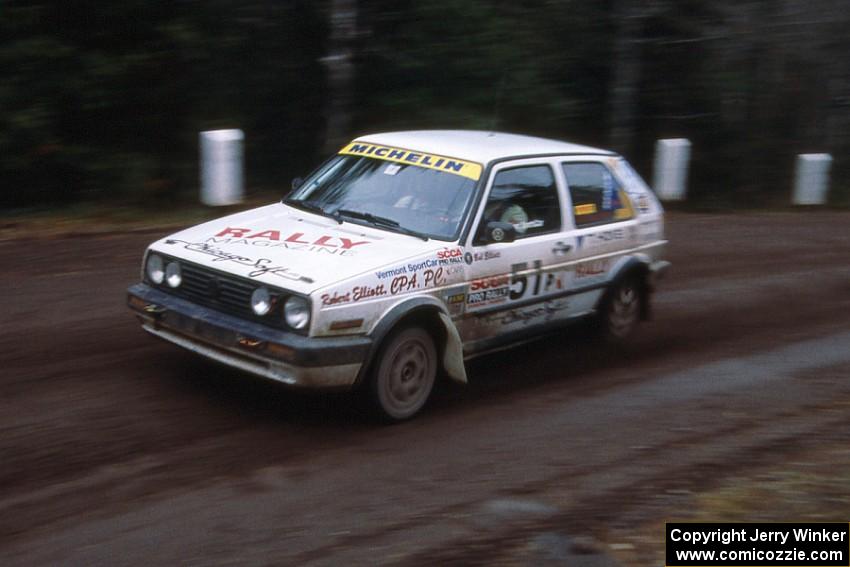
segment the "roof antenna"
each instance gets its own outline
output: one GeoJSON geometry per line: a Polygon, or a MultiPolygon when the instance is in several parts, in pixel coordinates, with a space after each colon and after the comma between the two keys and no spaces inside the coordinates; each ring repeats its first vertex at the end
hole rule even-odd
{"type": "Polygon", "coordinates": [[[492,120],[491,121],[489,136],[494,136],[497,123],[499,119],[499,111],[506,81],[506,72],[503,71],[499,84],[494,104],[492,120]]]}

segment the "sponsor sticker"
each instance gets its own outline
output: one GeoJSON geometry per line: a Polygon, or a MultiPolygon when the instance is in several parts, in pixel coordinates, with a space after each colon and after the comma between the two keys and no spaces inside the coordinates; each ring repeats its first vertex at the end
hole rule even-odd
{"type": "Polygon", "coordinates": [[[459,315],[463,313],[466,300],[466,294],[462,288],[454,288],[447,291],[444,295],[444,300],[451,315],[459,315]]]}
{"type": "Polygon", "coordinates": [[[467,306],[473,309],[488,305],[500,303],[507,301],[510,296],[510,278],[506,275],[496,276],[472,280],[469,285],[469,290],[466,300],[467,306]]]}
{"type": "Polygon", "coordinates": [[[607,272],[609,265],[609,259],[601,259],[578,264],[575,268],[575,275],[576,279],[582,279],[591,278],[603,275],[607,272]]]}
{"type": "Polygon", "coordinates": [[[252,269],[247,275],[252,278],[267,274],[271,274],[288,280],[299,280],[312,283],[314,279],[297,273],[289,267],[273,265],[271,259],[263,258],[255,259],[232,253],[215,247],[208,243],[194,243],[173,239],[167,239],[164,244],[171,245],[182,245],[184,249],[202,254],[212,258],[211,262],[232,262],[252,269]]]}
{"type": "MultiPolygon", "coordinates": [[[[400,164],[411,165],[444,172],[465,177],[476,181],[481,177],[482,168],[480,164],[455,158],[364,142],[352,142],[339,151],[340,155],[350,155],[370,157],[400,164]]],[[[390,173],[385,170],[386,174],[395,175],[396,171],[390,173]]]]}
{"type": "Polygon", "coordinates": [[[324,294],[320,296],[322,307],[351,303],[388,296],[392,296],[419,290],[437,287],[446,284],[446,271],[444,267],[426,268],[420,272],[408,269],[413,265],[409,265],[401,268],[376,273],[377,278],[385,281],[372,285],[357,285],[347,290],[324,294]]]}
{"type": "Polygon", "coordinates": [[[271,229],[258,231],[246,228],[226,227],[205,241],[208,245],[221,244],[251,246],[259,248],[282,248],[301,251],[332,254],[339,256],[350,256],[356,254],[357,248],[371,243],[367,240],[355,240],[345,237],[333,236],[325,234],[319,236],[309,235],[303,232],[290,232],[271,229]]]}
{"type": "Polygon", "coordinates": [[[471,308],[475,308],[504,302],[509,299],[510,289],[507,285],[501,287],[473,292],[472,291],[467,294],[467,305],[471,308]]]}
{"type": "MultiPolygon", "coordinates": [[[[627,235],[625,230],[621,228],[613,229],[577,236],[577,245],[578,249],[587,248],[597,244],[602,244],[608,242],[627,239],[627,235]]],[[[628,236],[632,237],[635,236],[631,234],[628,236]]]]}
{"type": "Polygon", "coordinates": [[[454,248],[452,249],[446,248],[437,252],[437,257],[443,265],[449,263],[462,263],[463,251],[461,248],[454,248]]]}
{"type": "Polygon", "coordinates": [[[487,317],[487,320],[502,325],[508,325],[516,323],[527,325],[533,321],[541,319],[545,322],[551,320],[560,312],[568,308],[570,303],[565,299],[545,301],[542,305],[513,309],[495,314],[487,317]]]}
{"type": "Polygon", "coordinates": [[[593,203],[587,203],[589,204],[576,205],[574,208],[574,214],[577,216],[587,215],[591,214],[595,214],[597,211],[596,205],[593,203]]]}
{"type": "Polygon", "coordinates": [[[447,303],[452,304],[456,304],[465,302],[465,295],[462,291],[454,294],[447,297],[447,303]]]}
{"type": "Polygon", "coordinates": [[[501,251],[491,251],[487,251],[477,252],[473,253],[468,251],[464,256],[464,260],[466,264],[470,265],[474,262],[486,261],[499,258],[501,257],[501,251]]]}

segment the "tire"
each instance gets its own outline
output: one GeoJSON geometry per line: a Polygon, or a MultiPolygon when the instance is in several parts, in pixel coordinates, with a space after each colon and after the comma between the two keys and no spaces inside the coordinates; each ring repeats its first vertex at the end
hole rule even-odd
{"type": "Polygon", "coordinates": [[[599,326],[604,340],[615,343],[625,343],[633,334],[641,318],[641,312],[642,292],[639,279],[632,277],[627,277],[616,284],[604,301],[599,314],[599,326]]]}
{"type": "Polygon", "coordinates": [[[370,391],[372,404],[379,417],[386,421],[395,422],[407,420],[419,412],[427,401],[433,389],[437,371],[437,351],[433,339],[430,334],[420,327],[406,327],[392,334],[381,348],[375,361],[370,378],[370,391]]]}

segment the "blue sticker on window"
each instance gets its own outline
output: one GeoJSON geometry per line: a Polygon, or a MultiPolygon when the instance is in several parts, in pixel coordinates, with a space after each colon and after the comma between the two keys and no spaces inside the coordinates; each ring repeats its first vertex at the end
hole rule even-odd
{"type": "Polygon", "coordinates": [[[607,170],[603,170],[603,192],[601,208],[605,211],[610,211],[614,206],[614,200],[615,192],[614,181],[611,175],[607,170]]]}

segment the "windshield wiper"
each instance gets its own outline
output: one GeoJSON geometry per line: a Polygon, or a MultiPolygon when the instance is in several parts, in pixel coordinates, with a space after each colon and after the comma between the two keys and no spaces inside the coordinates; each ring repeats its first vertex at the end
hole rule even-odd
{"type": "Polygon", "coordinates": [[[385,217],[377,216],[367,212],[358,211],[347,209],[337,209],[334,213],[338,219],[343,216],[367,221],[368,223],[397,232],[423,239],[425,241],[429,240],[428,236],[419,232],[401,226],[398,221],[385,217]]]}
{"type": "Polygon", "coordinates": [[[331,218],[338,222],[340,225],[343,222],[338,215],[325,211],[322,207],[314,203],[308,201],[289,199],[287,198],[282,201],[284,204],[303,210],[331,218]]]}

